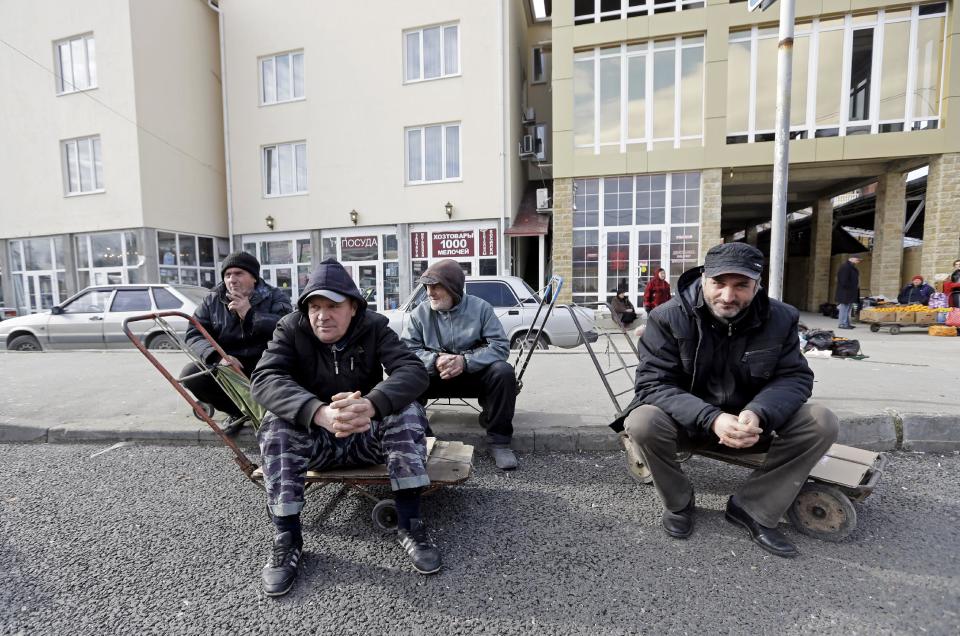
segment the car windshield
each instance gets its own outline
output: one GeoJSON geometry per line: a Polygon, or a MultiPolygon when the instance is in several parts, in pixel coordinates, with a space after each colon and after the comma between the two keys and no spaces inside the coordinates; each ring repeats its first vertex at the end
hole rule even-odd
{"type": "Polygon", "coordinates": [[[207,288],[188,286],[172,286],[175,290],[197,305],[201,305],[203,301],[210,292],[207,288]]]}

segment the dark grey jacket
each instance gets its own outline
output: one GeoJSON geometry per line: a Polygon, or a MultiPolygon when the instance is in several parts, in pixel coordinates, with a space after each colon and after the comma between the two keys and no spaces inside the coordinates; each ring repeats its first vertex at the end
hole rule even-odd
{"type": "MultiPolygon", "coordinates": [[[[293,310],[291,300],[279,289],[270,285],[259,279],[250,300],[251,307],[242,322],[235,312],[228,310],[229,301],[226,296],[226,287],[222,282],[216,286],[195,311],[194,316],[226,353],[238,358],[246,365],[247,361],[255,362],[265,350],[279,319],[293,310]]],[[[186,342],[193,352],[206,362],[212,363],[220,359],[216,351],[191,323],[186,333],[186,342]]]]}
{"type": "Polygon", "coordinates": [[[695,268],[684,273],[678,284],[679,294],[649,314],[645,332],[638,344],[639,362],[636,373],[636,394],[630,405],[610,426],[618,432],[623,430],[623,421],[632,410],[643,404],[658,406],[694,436],[707,434],[715,418],[723,412],[737,414],[745,409],[758,413],[764,431],[777,430],[808,400],[812,392],[813,374],[799,348],[798,331],[799,312],[791,306],[769,298],[761,288],[748,309],[732,323],[724,324],[712,317],[703,301],[700,276],[703,268],[695,268]]]}
{"type": "Polygon", "coordinates": [[[422,363],[400,340],[384,316],[366,309],[366,303],[342,266],[334,261],[325,261],[311,277],[298,302],[300,309],[284,317],[278,324],[272,340],[253,374],[252,397],[277,416],[306,428],[319,408],[330,403],[336,393],[358,391],[373,403],[377,420],[400,411],[419,397],[428,387],[429,379],[422,363]],[[359,308],[343,338],[333,345],[322,343],[315,335],[309,323],[305,302],[307,295],[318,289],[333,290],[358,300],[359,308]],[[390,376],[385,380],[384,371],[390,376]]]}
{"type": "Polygon", "coordinates": [[[853,263],[848,260],[839,267],[837,275],[837,285],[835,295],[835,299],[838,304],[851,304],[859,301],[859,270],[853,263]]]}

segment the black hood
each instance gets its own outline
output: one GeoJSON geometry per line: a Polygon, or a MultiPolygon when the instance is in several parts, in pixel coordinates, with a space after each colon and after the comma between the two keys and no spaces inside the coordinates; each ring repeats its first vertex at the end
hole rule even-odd
{"type": "Polygon", "coordinates": [[[354,282],[340,262],[331,257],[324,260],[311,275],[306,286],[297,300],[297,308],[306,315],[307,311],[305,300],[312,292],[319,290],[329,290],[354,299],[357,303],[357,315],[362,315],[367,308],[367,303],[354,282]]]}

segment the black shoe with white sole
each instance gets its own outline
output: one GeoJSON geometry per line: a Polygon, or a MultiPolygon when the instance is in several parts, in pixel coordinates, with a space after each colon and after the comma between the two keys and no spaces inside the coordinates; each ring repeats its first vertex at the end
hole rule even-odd
{"type": "Polygon", "coordinates": [[[262,571],[263,591],[268,596],[280,596],[286,594],[294,584],[302,556],[302,543],[296,540],[291,532],[282,532],[275,537],[270,558],[262,571]]]}
{"type": "Polygon", "coordinates": [[[397,534],[398,541],[407,554],[415,570],[422,574],[432,574],[438,572],[441,566],[440,552],[434,543],[429,539],[425,525],[421,519],[414,518],[410,520],[410,530],[398,529],[397,534]]]}

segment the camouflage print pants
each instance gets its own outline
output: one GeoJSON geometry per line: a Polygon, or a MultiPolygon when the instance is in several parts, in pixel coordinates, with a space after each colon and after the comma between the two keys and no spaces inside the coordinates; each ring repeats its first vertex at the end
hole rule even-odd
{"type": "Polygon", "coordinates": [[[320,470],[336,467],[362,466],[386,463],[392,489],[397,490],[427,486],[430,482],[426,469],[426,438],[424,433],[427,423],[425,409],[415,401],[399,412],[380,421],[374,419],[368,432],[339,438],[322,428],[313,426],[307,431],[270,413],[266,415],[258,432],[269,509],[274,516],[285,516],[300,513],[304,504],[304,479],[306,470],[320,470]]]}

